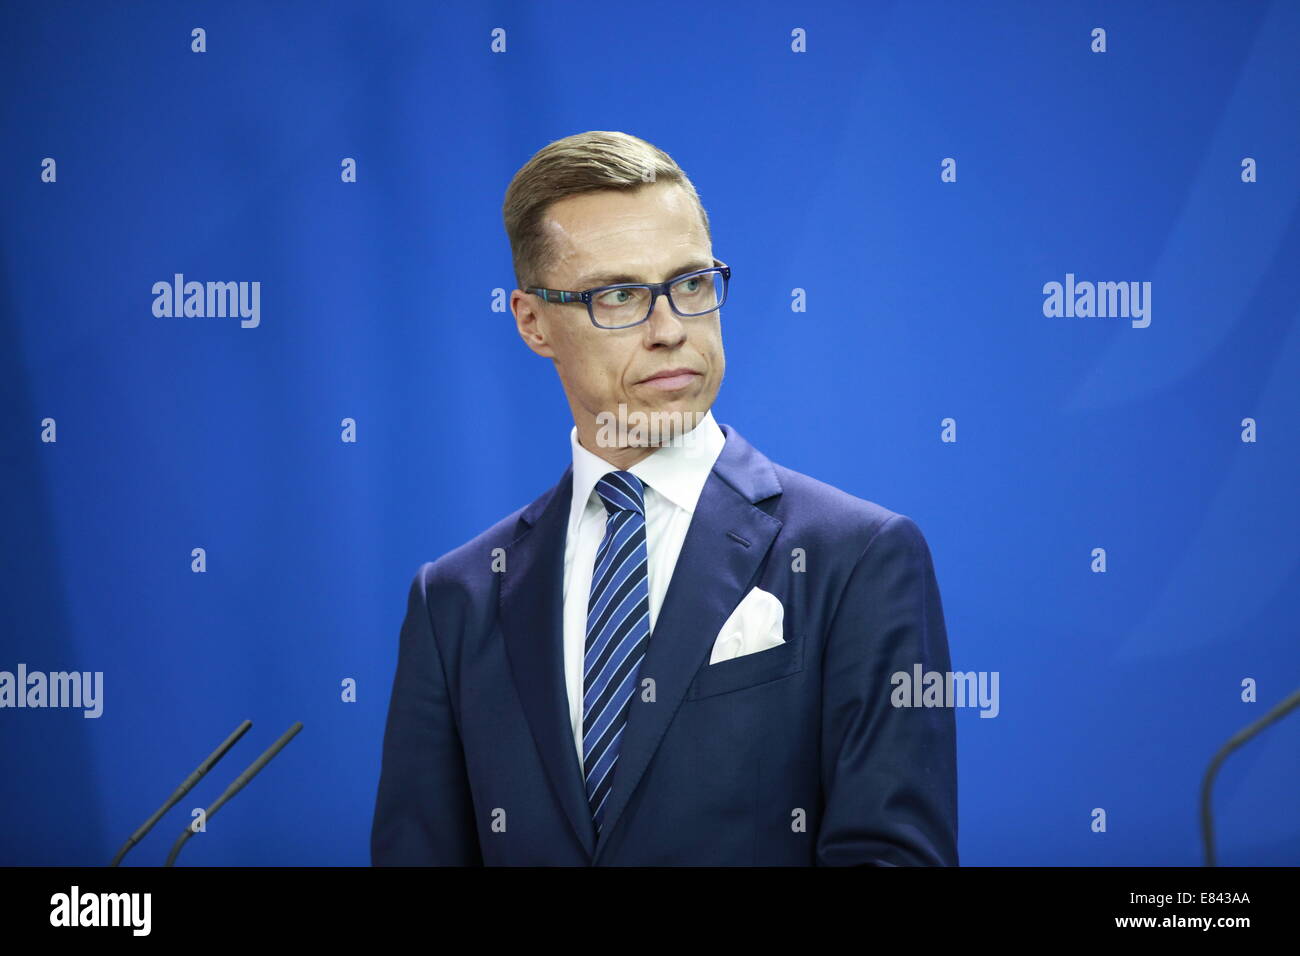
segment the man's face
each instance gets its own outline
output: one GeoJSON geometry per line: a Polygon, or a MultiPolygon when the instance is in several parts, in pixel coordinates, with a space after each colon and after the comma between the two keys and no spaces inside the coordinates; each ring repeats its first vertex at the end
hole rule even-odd
{"type": "MultiPolygon", "coordinates": [[[[646,323],[624,329],[603,329],[592,325],[585,304],[550,303],[516,289],[510,300],[520,334],[534,352],[553,359],[573,413],[582,446],[607,459],[621,458],[624,469],[655,449],[629,449],[621,455],[597,446],[598,415],[605,411],[617,417],[620,405],[663,422],[676,420],[675,411],[688,430],[712,407],[726,369],[720,329],[721,310],[695,317],[678,317],[662,295],[646,323]],[[688,374],[652,380],[658,374],[684,368],[688,374]],[[670,413],[666,421],[653,413],[670,413]]],[[[622,282],[657,282],[713,265],[711,246],[695,203],[677,183],[652,183],[633,191],[603,190],[565,198],[549,207],[546,225],[557,253],[542,278],[547,288],[576,291],[622,282]]]]}

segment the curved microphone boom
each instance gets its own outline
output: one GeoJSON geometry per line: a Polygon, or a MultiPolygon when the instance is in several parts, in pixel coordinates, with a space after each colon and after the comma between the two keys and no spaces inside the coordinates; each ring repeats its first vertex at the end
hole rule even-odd
{"type": "Polygon", "coordinates": [[[251,720],[244,720],[234,732],[191,773],[161,807],[136,830],[118,852],[111,862],[109,867],[117,867],[124,857],[152,828],[164,814],[195,786],[198,782],[252,726],[251,720]]]}
{"type": "MultiPolygon", "coordinates": [[[[296,722],[269,748],[230,784],[226,790],[204,813],[205,821],[211,817],[227,802],[242,789],[262,769],[272,760],[302,728],[302,722],[296,722]]],[[[172,866],[184,844],[194,833],[191,824],[187,825],[176,841],[164,865],[168,867],[172,866]]]]}
{"type": "Polygon", "coordinates": [[[1213,822],[1211,806],[1211,791],[1215,775],[1227,756],[1270,724],[1275,722],[1300,705],[1300,690],[1297,690],[1258,720],[1234,734],[1212,759],[1204,777],[1201,792],[1201,813],[1202,835],[1207,866],[1216,866],[1213,822]]]}

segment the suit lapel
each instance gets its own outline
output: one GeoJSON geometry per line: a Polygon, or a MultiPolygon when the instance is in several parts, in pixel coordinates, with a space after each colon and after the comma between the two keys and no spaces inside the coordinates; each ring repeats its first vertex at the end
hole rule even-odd
{"type": "Polygon", "coordinates": [[[651,704],[634,697],[620,743],[613,784],[593,862],[598,862],[629,800],[643,776],[695,674],[705,660],[722,625],[744,596],[782,524],[754,504],[782,491],[771,463],[730,427],[722,425],[727,440],[703,488],[640,667],[637,695],[642,693],[641,680],[654,679],[655,701],[651,704]]]}
{"type": "Polygon", "coordinates": [[[499,594],[499,618],[516,687],[551,784],[577,836],[590,857],[593,853],[596,834],[586,795],[569,718],[563,650],[563,571],[569,504],[572,493],[572,465],[552,491],[529,506],[521,516],[521,522],[530,526],[506,548],[505,568],[499,594]]]}

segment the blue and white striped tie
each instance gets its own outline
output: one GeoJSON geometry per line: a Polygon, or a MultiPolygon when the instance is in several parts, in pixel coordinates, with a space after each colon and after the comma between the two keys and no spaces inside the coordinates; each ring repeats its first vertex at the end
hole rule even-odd
{"type": "Polygon", "coordinates": [[[601,828],[604,808],[612,786],[620,740],[650,634],[646,538],[642,481],[628,471],[616,471],[606,474],[595,486],[607,510],[605,534],[596,556],[590,594],[584,658],[583,745],[586,791],[597,831],[601,828]]]}

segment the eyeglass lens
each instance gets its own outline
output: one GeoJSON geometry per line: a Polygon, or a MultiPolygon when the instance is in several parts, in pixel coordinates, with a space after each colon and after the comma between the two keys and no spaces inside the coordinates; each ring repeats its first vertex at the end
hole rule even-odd
{"type": "MultiPolygon", "coordinates": [[[[591,305],[596,322],[603,326],[619,326],[637,323],[648,317],[650,311],[651,291],[647,287],[633,286],[608,290],[593,297],[591,305]]],[[[669,290],[672,302],[678,312],[687,315],[701,315],[718,308],[724,292],[722,274],[715,272],[707,272],[699,275],[684,277],[672,285],[669,290]]]]}

